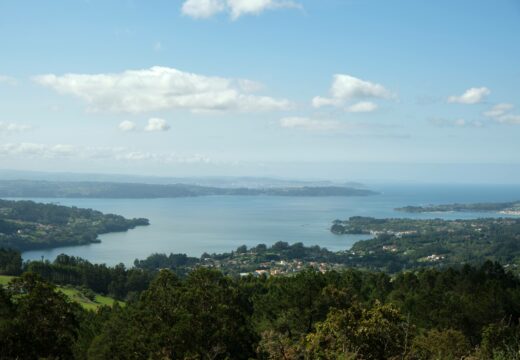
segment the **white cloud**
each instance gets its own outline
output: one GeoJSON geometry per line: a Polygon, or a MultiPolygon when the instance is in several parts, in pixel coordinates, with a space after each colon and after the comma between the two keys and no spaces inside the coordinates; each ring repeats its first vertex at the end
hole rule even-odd
{"type": "Polygon", "coordinates": [[[286,117],[281,119],[280,120],[280,126],[284,128],[299,129],[310,131],[331,131],[338,130],[342,128],[341,122],[334,120],[321,120],[313,119],[305,117],[286,117]]]}
{"type": "Polygon", "coordinates": [[[520,123],[520,115],[511,114],[508,114],[500,116],[494,120],[497,121],[497,122],[502,124],[519,125],[520,123]]]}
{"type": "Polygon", "coordinates": [[[5,84],[15,86],[13,85],[17,85],[18,82],[17,81],[15,78],[9,76],[3,75],[0,74],[0,84],[5,84]]]}
{"type": "Polygon", "coordinates": [[[55,145],[49,145],[33,143],[27,143],[9,143],[0,145],[0,156],[17,156],[26,157],[51,158],[68,157],[74,155],[74,147],[70,145],[59,144],[55,145]]]}
{"type": "Polygon", "coordinates": [[[0,122],[0,133],[3,132],[22,132],[27,131],[33,129],[30,125],[14,123],[10,123],[0,122]]]}
{"type": "Polygon", "coordinates": [[[507,103],[501,103],[494,106],[489,110],[484,113],[484,115],[493,119],[497,123],[501,124],[516,125],[520,125],[520,115],[512,114],[511,111],[514,107],[514,105],[507,103]]]}
{"type": "Polygon", "coordinates": [[[449,103],[472,104],[476,104],[481,102],[492,92],[486,87],[481,87],[479,88],[471,88],[465,91],[462,95],[458,96],[451,96],[447,99],[449,103]]]}
{"type": "Polygon", "coordinates": [[[301,10],[302,6],[296,2],[287,0],[186,0],[183,4],[181,10],[183,14],[195,18],[208,18],[225,11],[229,13],[231,18],[235,20],[244,15],[257,15],[267,10],[270,10],[284,8],[296,8],[301,10]]]}
{"type": "Polygon", "coordinates": [[[145,131],[151,132],[162,131],[167,131],[171,128],[170,127],[164,119],[156,118],[150,118],[145,128],[145,131]]]}
{"type": "Polygon", "coordinates": [[[347,108],[347,111],[356,113],[363,112],[371,112],[375,111],[378,107],[378,105],[372,102],[365,101],[363,102],[359,102],[352,105],[347,108]]]}
{"type": "Polygon", "coordinates": [[[301,5],[295,2],[291,1],[262,0],[227,0],[227,4],[230,10],[232,19],[236,19],[243,15],[248,14],[253,14],[257,15],[267,10],[282,8],[301,8],[301,5]]]}
{"type": "Polygon", "coordinates": [[[121,131],[128,132],[133,131],[136,129],[136,125],[135,123],[131,121],[125,120],[120,123],[118,127],[121,131]]]}
{"type": "Polygon", "coordinates": [[[506,103],[501,103],[494,106],[489,110],[484,113],[485,116],[493,118],[499,117],[503,115],[513,109],[514,105],[506,103]]]}
{"type": "Polygon", "coordinates": [[[334,81],[331,89],[331,93],[334,98],[349,100],[355,98],[388,98],[392,97],[392,94],[380,84],[370,82],[348,75],[338,74],[334,76],[334,81]]]}
{"type": "MultiPolygon", "coordinates": [[[[333,80],[330,90],[330,97],[315,96],[312,101],[312,105],[316,108],[327,106],[334,106],[339,107],[343,106],[349,101],[357,99],[365,99],[372,98],[389,99],[395,96],[381,84],[375,83],[357,78],[350,75],[342,74],[335,74],[333,80]]],[[[374,106],[377,104],[369,103],[373,105],[368,106],[368,102],[360,102],[365,105],[359,105],[358,109],[366,109],[371,107],[375,110],[374,106]]],[[[351,106],[356,110],[356,105],[351,106]]]]}
{"type": "Polygon", "coordinates": [[[226,9],[225,2],[222,0],[188,0],[183,3],[181,11],[185,15],[195,18],[208,18],[226,9]]]}
{"type": "Polygon", "coordinates": [[[67,74],[59,76],[53,74],[41,75],[34,78],[37,83],[51,88],[61,94],[69,94],[84,100],[92,111],[106,111],[135,113],[148,112],[169,109],[186,109],[194,112],[207,111],[233,111],[248,112],[286,110],[292,108],[292,103],[285,99],[277,99],[266,96],[252,95],[244,91],[244,81],[218,77],[212,77],[185,72],[172,68],[155,66],[149,69],[137,70],[129,70],[115,74],[67,74]]]}
{"type": "Polygon", "coordinates": [[[439,118],[434,118],[429,120],[432,125],[439,127],[443,127],[464,128],[479,128],[484,127],[484,123],[480,121],[470,121],[463,119],[462,118],[453,120],[449,119],[439,118]]]}
{"type": "Polygon", "coordinates": [[[343,103],[343,101],[339,99],[335,99],[322,97],[321,96],[317,96],[312,99],[312,106],[316,108],[319,108],[325,106],[341,106],[343,103]]]}
{"type": "Polygon", "coordinates": [[[173,163],[180,164],[205,163],[212,163],[213,161],[208,157],[203,155],[197,154],[186,156],[181,155],[174,153],[156,153],[136,151],[120,151],[115,157],[116,160],[125,161],[140,162],[138,161],[147,162],[152,162],[169,164],[173,163]]]}

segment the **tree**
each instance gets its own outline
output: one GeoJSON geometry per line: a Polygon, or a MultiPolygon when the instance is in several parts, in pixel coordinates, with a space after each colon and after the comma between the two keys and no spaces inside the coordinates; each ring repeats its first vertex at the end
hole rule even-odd
{"type": "Polygon", "coordinates": [[[22,266],[22,258],[20,252],[15,250],[9,249],[0,248],[0,275],[16,275],[20,274],[22,266]]]}
{"type": "Polygon", "coordinates": [[[306,337],[307,351],[309,358],[328,359],[348,359],[352,358],[373,359],[387,359],[404,354],[407,340],[408,325],[395,307],[377,302],[372,308],[366,309],[356,305],[346,310],[340,310],[332,309],[324,322],[318,324],[315,331],[306,337]]]}
{"type": "Polygon", "coordinates": [[[483,330],[480,351],[482,357],[489,358],[520,359],[520,330],[518,325],[508,323],[503,321],[486,326],[483,330]]]}
{"type": "Polygon", "coordinates": [[[458,360],[468,355],[471,351],[471,346],[468,340],[461,331],[450,329],[442,330],[432,329],[414,339],[408,359],[427,360],[458,360]]]}
{"type": "Polygon", "coordinates": [[[146,291],[142,295],[138,302],[114,313],[104,327],[100,335],[95,338],[89,351],[89,355],[92,359],[99,358],[128,358],[132,359],[149,358],[186,359],[247,359],[254,356],[255,337],[249,322],[250,314],[247,307],[241,302],[240,293],[235,282],[218,271],[201,268],[193,271],[183,282],[170,270],[162,270],[146,291]]]}

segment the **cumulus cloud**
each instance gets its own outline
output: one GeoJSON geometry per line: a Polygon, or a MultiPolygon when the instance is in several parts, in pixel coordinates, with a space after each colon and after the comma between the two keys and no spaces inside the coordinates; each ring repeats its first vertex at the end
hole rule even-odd
{"type": "Polygon", "coordinates": [[[465,91],[462,95],[458,96],[451,96],[447,99],[449,103],[470,104],[476,104],[481,102],[492,92],[486,87],[480,87],[478,88],[471,88],[465,91]]]}
{"type": "Polygon", "coordinates": [[[36,143],[25,143],[14,143],[0,144],[0,157],[43,159],[64,159],[83,160],[104,161],[108,160],[138,162],[152,162],[166,164],[212,163],[213,162],[209,157],[199,154],[184,155],[173,152],[158,153],[134,150],[122,147],[86,147],[63,144],[55,144],[55,145],[36,143]]]}
{"type": "Polygon", "coordinates": [[[287,117],[280,119],[280,126],[284,128],[297,129],[301,129],[309,131],[331,131],[338,130],[343,127],[340,122],[335,120],[319,120],[306,117],[287,117]]]}
{"type": "Polygon", "coordinates": [[[15,86],[13,85],[17,85],[17,80],[14,78],[10,76],[2,75],[0,73],[0,84],[5,84],[15,86]]]}
{"type": "Polygon", "coordinates": [[[145,127],[145,131],[151,132],[162,131],[167,131],[171,128],[170,127],[164,119],[158,118],[150,118],[148,121],[147,125],[145,127]]]}
{"type": "Polygon", "coordinates": [[[181,10],[183,14],[191,17],[200,19],[204,18],[208,18],[222,12],[227,12],[233,20],[235,20],[244,15],[257,15],[267,10],[270,10],[284,8],[296,8],[301,10],[302,6],[296,2],[288,0],[186,0],[183,4],[181,10]]]}
{"type": "MultiPolygon", "coordinates": [[[[325,106],[332,106],[341,107],[346,105],[348,101],[356,100],[360,100],[372,98],[387,99],[393,98],[395,95],[380,84],[360,79],[350,75],[342,74],[335,74],[333,80],[330,90],[330,97],[315,96],[312,100],[312,107],[319,108],[325,106]]],[[[378,107],[374,103],[366,101],[362,101],[345,109],[348,111],[359,112],[373,111],[378,107]]]]}
{"type": "Polygon", "coordinates": [[[250,94],[251,86],[245,92],[244,84],[254,84],[239,80],[207,76],[185,72],[172,68],[156,66],[148,69],[138,70],[128,70],[121,73],[109,74],[66,74],[61,76],[53,74],[41,75],[34,78],[37,83],[53,89],[59,93],[78,97],[87,103],[91,111],[104,111],[138,113],[170,109],[186,109],[194,112],[209,111],[231,111],[250,112],[284,110],[292,108],[292,103],[285,99],[277,99],[270,97],[250,94]]]}
{"type": "Polygon", "coordinates": [[[349,75],[335,74],[331,90],[332,98],[349,100],[355,98],[366,98],[370,97],[377,98],[389,98],[393,95],[380,84],[370,82],[349,75]]]}
{"type": "Polygon", "coordinates": [[[135,123],[131,121],[125,120],[120,123],[118,127],[121,131],[126,132],[134,131],[136,129],[136,125],[135,123]]]}
{"type": "Polygon", "coordinates": [[[378,107],[378,105],[372,102],[365,101],[363,102],[359,102],[352,105],[347,108],[347,111],[356,113],[361,112],[370,112],[375,111],[378,107]]]}
{"type": "Polygon", "coordinates": [[[0,122],[0,133],[3,132],[22,132],[27,131],[32,129],[33,128],[29,125],[24,124],[12,123],[0,122]]]}

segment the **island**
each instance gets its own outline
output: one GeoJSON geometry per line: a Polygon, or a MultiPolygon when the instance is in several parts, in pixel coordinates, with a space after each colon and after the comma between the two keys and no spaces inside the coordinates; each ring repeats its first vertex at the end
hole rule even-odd
{"type": "Polygon", "coordinates": [[[127,231],[136,227],[149,225],[148,219],[143,218],[127,219],[121,216],[112,214],[104,214],[96,210],[50,204],[37,203],[32,201],[22,201],[0,200],[0,248],[12,248],[20,251],[76,245],[83,245],[100,242],[97,235],[113,232],[127,231]]]}
{"type": "Polygon", "coordinates": [[[497,212],[506,215],[520,215],[520,201],[514,201],[512,202],[486,203],[458,204],[460,203],[450,204],[420,206],[408,206],[397,208],[394,210],[410,213],[419,213],[442,212],[497,212]]]}

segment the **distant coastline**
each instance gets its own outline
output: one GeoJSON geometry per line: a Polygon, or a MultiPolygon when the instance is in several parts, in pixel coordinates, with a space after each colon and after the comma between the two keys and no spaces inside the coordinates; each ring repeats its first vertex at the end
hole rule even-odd
{"type": "Polygon", "coordinates": [[[397,208],[394,210],[409,213],[430,213],[453,212],[494,212],[505,215],[520,216],[520,201],[514,201],[512,202],[486,203],[458,204],[460,203],[450,204],[420,206],[408,206],[397,208]]]}
{"type": "Polygon", "coordinates": [[[221,195],[242,196],[257,196],[261,195],[274,196],[366,196],[379,194],[371,190],[348,186],[292,186],[257,188],[227,188],[203,186],[187,184],[156,184],[134,183],[104,182],[71,182],[24,180],[0,180],[0,198],[95,198],[134,199],[169,198],[221,195]]]}

